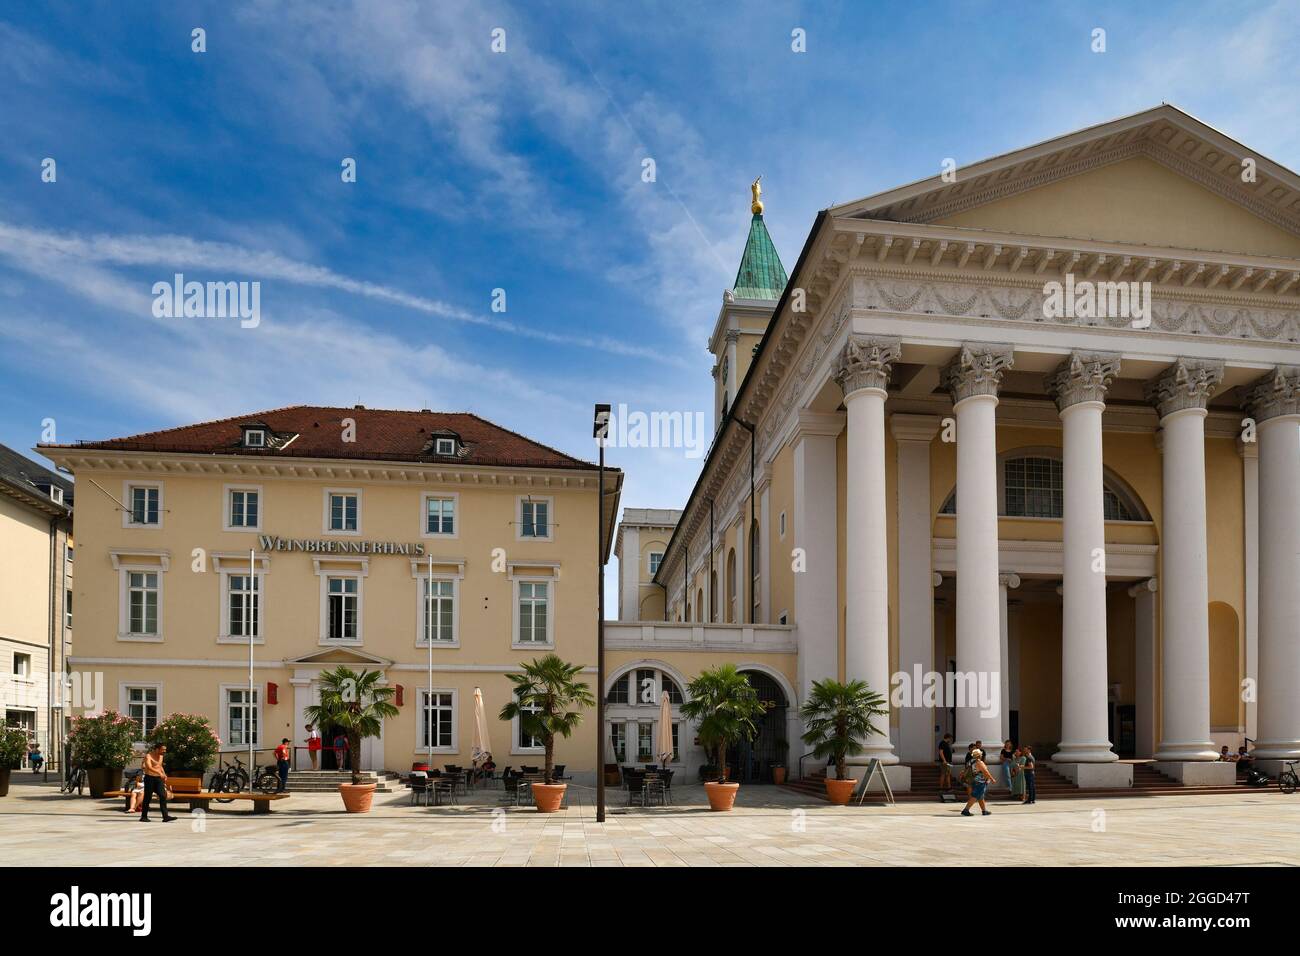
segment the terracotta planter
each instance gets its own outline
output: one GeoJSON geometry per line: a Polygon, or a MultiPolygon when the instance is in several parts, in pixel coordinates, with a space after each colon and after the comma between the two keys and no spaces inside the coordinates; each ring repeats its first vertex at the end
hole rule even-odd
{"type": "Polygon", "coordinates": [[[11,772],[10,768],[0,768],[0,797],[8,796],[11,772]]]}
{"type": "Polygon", "coordinates": [[[773,781],[775,785],[780,785],[784,784],[786,777],[786,768],[778,766],[772,768],[773,781]]]}
{"type": "Polygon", "coordinates": [[[534,783],[531,786],[535,805],[538,812],[547,813],[558,811],[561,807],[568,784],[556,784],[534,783]]]}
{"type": "Polygon", "coordinates": [[[376,784],[372,783],[364,784],[355,784],[346,783],[338,785],[346,811],[350,813],[361,813],[370,811],[376,784]]]}
{"type": "Polygon", "coordinates": [[[86,772],[87,782],[91,797],[96,799],[103,798],[105,792],[117,789],[122,782],[123,768],[104,768],[87,768],[86,772]]]}
{"type": "Polygon", "coordinates": [[[740,785],[736,783],[722,782],[705,782],[704,787],[709,800],[711,811],[728,811],[733,808],[740,785]]]}
{"type": "Polygon", "coordinates": [[[853,779],[840,780],[827,777],[825,783],[828,799],[834,805],[847,805],[859,780],[853,779]]]}

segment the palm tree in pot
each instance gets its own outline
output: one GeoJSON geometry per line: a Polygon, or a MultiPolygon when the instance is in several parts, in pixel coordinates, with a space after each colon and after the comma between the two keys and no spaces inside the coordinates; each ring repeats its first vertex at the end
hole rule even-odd
{"type": "Polygon", "coordinates": [[[697,734],[709,757],[717,768],[718,780],[704,783],[713,810],[730,810],[734,803],[740,784],[725,782],[727,749],[733,744],[743,739],[753,739],[757,730],[755,720],[763,714],[765,708],[747,677],[731,663],[701,671],[688,685],[687,692],[690,699],[680,706],[682,715],[697,724],[697,734]]]}
{"type": "Polygon", "coordinates": [[[305,708],[305,721],[318,726],[331,725],[340,728],[348,740],[351,769],[351,784],[340,784],[340,792],[348,812],[366,812],[370,809],[375,783],[362,784],[360,765],[360,746],[363,739],[380,737],[383,720],[400,716],[400,710],[390,702],[395,694],[394,688],[381,685],[382,675],[376,671],[355,672],[341,664],[336,669],[321,673],[320,703],[305,708]]]}
{"type": "Polygon", "coordinates": [[[863,753],[862,739],[874,735],[883,735],[883,731],[872,723],[872,718],[888,716],[883,697],[870,689],[865,681],[855,680],[844,683],[831,679],[814,681],[812,690],[799,712],[808,729],[802,736],[804,742],[813,746],[813,754],[819,758],[829,758],[835,763],[836,779],[826,778],[828,798],[833,804],[846,805],[858,781],[847,778],[847,758],[863,753]]]}
{"type": "Polygon", "coordinates": [[[587,684],[577,680],[583,666],[569,663],[552,653],[523,665],[523,673],[507,675],[515,686],[513,699],[501,709],[499,717],[504,721],[518,719],[523,732],[542,741],[544,750],[544,783],[532,785],[535,805],[540,812],[552,812],[559,809],[568,785],[554,782],[554,747],[556,736],[570,737],[583,718],[579,708],[595,707],[596,701],[587,684]]]}

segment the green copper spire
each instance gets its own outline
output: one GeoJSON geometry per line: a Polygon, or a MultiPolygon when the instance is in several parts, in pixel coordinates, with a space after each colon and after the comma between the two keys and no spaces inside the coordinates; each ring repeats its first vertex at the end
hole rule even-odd
{"type": "Polygon", "coordinates": [[[761,201],[761,177],[752,184],[752,218],[749,234],[733,288],[733,294],[738,298],[773,300],[779,299],[788,281],[788,276],[782,264],[763,220],[763,205],[761,201]]]}

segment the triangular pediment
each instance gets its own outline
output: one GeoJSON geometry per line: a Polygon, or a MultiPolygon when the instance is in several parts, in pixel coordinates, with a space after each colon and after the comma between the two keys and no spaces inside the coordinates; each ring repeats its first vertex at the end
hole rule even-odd
{"type": "Polygon", "coordinates": [[[832,216],[947,225],[1026,235],[1093,240],[1293,258],[1300,257],[1300,176],[1170,105],[1155,108],[957,169],[946,179],[941,175],[834,208],[832,216]]]}
{"type": "Polygon", "coordinates": [[[357,649],[340,647],[325,649],[287,660],[286,664],[310,666],[333,666],[342,665],[386,668],[392,664],[391,660],[378,657],[357,649]]]}

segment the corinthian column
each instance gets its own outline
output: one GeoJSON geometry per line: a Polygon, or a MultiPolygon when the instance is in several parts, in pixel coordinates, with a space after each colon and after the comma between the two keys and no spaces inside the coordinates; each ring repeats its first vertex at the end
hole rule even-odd
{"type": "MultiPolygon", "coordinates": [[[[846,627],[845,666],[847,680],[864,679],[871,689],[889,698],[889,656],[888,567],[884,405],[891,366],[901,353],[898,339],[851,337],[841,354],[835,376],[844,393],[847,421],[846,575],[846,627]]],[[[864,739],[864,751],[853,762],[864,762],[876,757],[886,765],[899,762],[887,734],[864,739]]]]}
{"type": "Polygon", "coordinates": [[[1300,636],[1300,367],[1278,367],[1249,392],[1248,407],[1257,424],[1259,483],[1259,591],[1257,740],[1254,753],[1259,760],[1300,760],[1300,636]]]}
{"type": "Polygon", "coordinates": [[[1147,387],[1147,396],[1158,411],[1163,439],[1161,574],[1161,739],[1154,758],[1159,761],[1187,762],[1217,760],[1217,752],[1210,737],[1207,534],[1204,428],[1207,401],[1222,378],[1223,362],[1180,359],[1147,387]]]}
{"type": "Polygon", "coordinates": [[[1046,386],[1056,403],[1063,427],[1063,604],[1062,633],[1062,739],[1053,762],[1099,763],[1117,761],[1108,738],[1106,592],[1103,482],[1102,418],[1106,393],[1121,364],[1117,355],[1075,352],[1047,379],[1046,386]]]}
{"type": "Polygon", "coordinates": [[[957,426],[957,489],[956,658],[958,670],[981,689],[982,701],[956,700],[956,736],[960,744],[982,739],[986,748],[985,760],[998,759],[992,745],[1001,739],[1001,604],[1000,600],[997,495],[996,420],[997,395],[1003,371],[1013,364],[1013,351],[1009,345],[966,344],[942,373],[942,382],[952,396],[957,426]]]}

